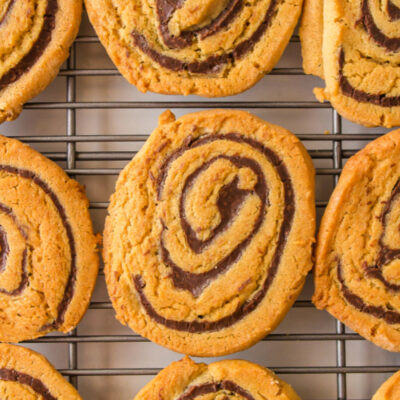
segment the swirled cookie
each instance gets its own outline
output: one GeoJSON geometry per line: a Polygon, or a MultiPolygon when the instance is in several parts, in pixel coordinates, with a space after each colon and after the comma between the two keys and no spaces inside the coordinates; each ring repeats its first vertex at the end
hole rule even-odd
{"type": "Polygon", "coordinates": [[[35,338],[54,330],[65,332],[69,331],[77,325],[87,308],[95,284],[98,268],[98,258],[96,250],[96,240],[93,234],[88,208],[88,201],[81,186],[67,176],[61,168],[28,146],[17,141],[0,136],[0,341],[15,342],[35,338]]]}
{"type": "Polygon", "coordinates": [[[209,364],[197,364],[190,359],[186,357],[181,360],[173,363],[163,370],[138,393],[134,400],[174,400],[218,399],[225,400],[235,399],[258,400],[301,400],[291,386],[280,379],[271,371],[251,362],[239,360],[225,360],[209,364]]]}
{"type": "Polygon", "coordinates": [[[380,126],[391,127],[400,124],[400,3],[396,0],[325,0],[307,0],[301,30],[304,66],[305,72],[324,77],[326,85],[324,90],[316,89],[316,95],[321,101],[325,99],[330,100],[335,109],[346,118],[367,126],[380,126]]]}
{"type": "Polygon", "coordinates": [[[43,90],[55,78],[61,65],[68,56],[69,48],[77,33],[80,24],[82,4],[81,0],[0,0],[0,122],[15,119],[21,111],[23,104],[43,90]]]}
{"type": "Polygon", "coordinates": [[[79,394],[43,356],[29,349],[18,346],[6,344],[0,344],[0,398],[4,399],[23,400],[82,400],[79,394]]]}
{"type": "Polygon", "coordinates": [[[144,92],[148,90],[166,94],[196,94],[209,97],[233,95],[248,89],[271,70],[280,57],[293,31],[301,11],[302,0],[148,0],[144,1],[104,0],[86,0],[85,4],[91,21],[108,53],[115,64],[128,81],[144,92]]]}
{"type": "Polygon", "coordinates": [[[347,162],[329,203],[321,223],[316,252],[315,285],[314,304],[321,309],[327,309],[332,315],[369,340],[390,351],[400,351],[400,235],[399,228],[400,206],[400,130],[385,135],[369,144],[347,162]]]}
{"type": "Polygon", "coordinates": [[[398,372],[391,376],[388,380],[384,382],[375,394],[371,400],[396,400],[400,398],[400,370],[398,372]]]}
{"type": "Polygon", "coordinates": [[[172,113],[166,112],[161,116],[160,125],[152,134],[143,148],[121,173],[111,200],[104,235],[104,253],[106,279],[110,296],[119,320],[144,336],[160,344],[185,354],[205,356],[230,353],[248,347],[276,327],[296,298],[311,267],[311,246],[314,239],[314,171],[308,154],[297,138],[282,128],[267,123],[245,112],[216,110],[189,114],[175,121],[172,113]]]}

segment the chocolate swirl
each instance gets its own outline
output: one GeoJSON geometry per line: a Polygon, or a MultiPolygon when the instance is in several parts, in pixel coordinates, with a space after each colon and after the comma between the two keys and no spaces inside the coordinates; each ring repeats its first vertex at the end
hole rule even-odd
{"type": "MultiPolygon", "coordinates": [[[[54,321],[43,327],[42,331],[51,328],[57,329],[64,321],[64,316],[73,297],[77,271],[76,262],[76,248],[75,241],[71,226],[66,215],[65,210],[57,196],[47,183],[42,180],[38,175],[31,171],[23,169],[16,168],[12,166],[1,164],[0,170],[10,174],[16,175],[24,179],[30,180],[32,184],[36,185],[46,194],[53,204],[58,213],[61,220],[67,236],[70,256],[71,256],[69,273],[62,300],[58,306],[57,315],[54,321]]],[[[27,267],[28,256],[31,251],[28,234],[23,226],[18,221],[13,210],[9,207],[0,203],[0,211],[10,217],[25,240],[26,244],[25,249],[23,253],[21,270],[22,272],[19,286],[10,292],[0,288],[0,292],[12,296],[16,296],[21,295],[29,283],[27,267]]],[[[0,243],[1,247],[0,256],[0,273],[5,270],[10,249],[7,239],[7,234],[0,225],[0,243]]]]}
{"type": "Polygon", "coordinates": [[[178,36],[172,35],[168,27],[168,24],[174,12],[184,5],[184,0],[173,1],[163,0],[157,0],[156,2],[158,18],[159,18],[159,29],[164,42],[171,49],[177,48],[181,49],[190,45],[195,37],[197,36],[201,39],[211,36],[227,26],[243,6],[243,0],[231,0],[225,9],[213,20],[208,24],[200,28],[189,31],[184,31],[178,36]]]}
{"type": "MultiPolygon", "coordinates": [[[[369,0],[362,0],[361,11],[361,17],[359,21],[364,27],[368,33],[371,38],[380,46],[391,52],[395,52],[399,51],[400,47],[400,38],[396,37],[390,37],[383,33],[376,24],[372,15],[369,5],[369,0]]],[[[388,3],[387,8],[390,20],[398,18],[398,17],[393,18],[394,15],[400,11],[393,3],[388,3]]]]}
{"type": "Polygon", "coordinates": [[[227,392],[232,393],[238,395],[243,398],[249,400],[254,400],[254,397],[246,390],[235,383],[228,380],[224,380],[219,382],[205,383],[197,385],[190,386],[177,400],[193,400],[198,397],[203,396],[210,393],[227,392]]]}
{"type": "MultiPolygon", "coordinates": [[[[162,54],[151,46],[145,36],[137,31],[132,31],[133,42],[139,49],[153,60],[163,67],[176,72],[184,70],[194,74],[209,74],[219,72],[224,65],[228,64],[240,59],[253,49],[255,45],[262,37],[270,25],[272,20],[276,14],[279,0],[271,0],[269,6],[261,23],[250,37],[236,45],[231,51],[225,53],[212,55],[201,61],[192,62],[182,61],[176,58],[162,54]]],[[[157,11],[159,19],[159,29],[163,40],[167,47],[171,49],[177,48],[181,49],[191,45],[194,38],[203,39],[209,36],[217,33],[228,25],[240,10],[243,6],[243,0],[231,0],[225,9],[221,12],[219,16],[207,25],[197,30],[183,32],[180,36],[173,36],[170,32],[168,26],[168,22],[175,11],[184,4],[184,0],[173,1],[157,0],[157,11]]]]}
{"type": "Polygon", "coordinates": [[[387,10],[389,17],[391,21],[396,21],[400,19],[400,8],[395,5],[391,0],[388,0],[387,3],[387,10]]]}
{"type": "MultiPolygon", "coordinates": [[[[18,80],[24,73],[28,72],[41,56],[50,42],[52,35],[52,31],[54,30],[56,21],[56,16],[58,9],[58,4],[57,0],[47,0],[47,4],[44,16],[43,17],[43,23],[39,35],[29,51],[16,65],[0,77],[0,90],[5,89],[10,84],[18,80]]],[[[11,0],[5,12],[1,17],[0,22],[0,26],[9,17],[15,2],[19,0],[11,0]]]]}
{"type": "Polygon", "coordinates": [[[340,51],[339,60],[339,86],[343,94],[354,99],[359,102],[366,103],[370,103],[378,106],[385,107],[394,107],[400,105],[400,96],[388,96],[385,94],[372,94],[355,88],[351,84],[345,75],[344,76],[345,54],[343,47],[340,51]]]}
{"type": "MultiPolygon", "coordinates": [[[[197,274],[183,270],[172,260],[164,240],[165,222],[161,221],[163,227],[160,239],[160,250],[162,261],[171,270],[170,275],[172,282],[176,288],[189,291],[195,297],[199,296],[208,285],[235,264],[258,231],[265,218],[266,209],[269,204],[268,199],[268,189],[265,176],[257,162],[246,157],[236,156],[220,155],[209,160],[189,175],[185,182],[179,203],[179,211],[180,223],[189,247],[196,253],[200,253],[206,249],[213,240],[227,228],[246,197],[250,195],[257,196],[261,204],[251,230],[242,241],[209,271],[197,274]],[[249,168],[257,178],[257,182],[253,189],[249,190],[239,188],[237,178],[220,189],[217,201],[217,207],[220,213],[220,222],[212,231],[206,240],[198,240],[185,215],[185,203],[187,192],[194,183],[199,174],[220,159],[227,160],[235,166],[249,168]]],[[[214,134],[187,141],[167,158],[161,168],[157,182],[159,199],[161,199],[169,168],[173,162],[187,151],[217,141],[228,141],[245,144],[260,153],[275,170],[283,186],[284,192],[284,205],[282,222],[273,256],[265,277],[259,288],[250,299],[241,304],[229,315],[214,321],[201,320],[183,321],[168,319],[159,314],[154,308],[148,299],[144,291],[146,284],[142,276],[138,275],[133,276],[134,285],[142,305],[147,314],[158,323],[178,331],[198,332],[215,331],[231,326],[256,309],[267,293],[278,271],[280,262],[292,224],[295,210],[295,199],[290,176],[284,163],[274,151],[259,142],[236,133],[230,133],[223,135],[214,134]]]]}
{"type": "Polygon", "coordinates": [[[57,400],[57,397],[55,397],[51,394],[49,389],[46,387],[42,381],[27,374],[14,370],[15,369],[0,368],[0,380],[14,382],[30,387],[35,393],[41,396],[45,400],[57,400]]]}
{"type": "MultiPolygon", "coordinates": [[[[389,282],[383,275],[382,269],[386,265],[395,260],[400,259],[400,249],[395,249],[391,248],[384,243],[385,232],[387,224],[388,215],[392,209],[394,201],[398,200],[400,193],[400,178],[393,188],[390,197],[386,202],[382,212],[379,218],[383,226],[383,230],[378,240],[379,250],[375,264],[369,266],[364,262],[363,269],[368,277],[379,280],[387,289],[395,293],[400,292],[400,285],[389,282]]],[[[344,279],[342,262],[339,258],[337,261],[337,278],[341,285],[341,290],[345,299],[352,305],[360,311],[384,320],[390,324],[396,324],[400,323],[400,313],[381,306],[375,306],[365,303],[363,299],[350,290],[346,284],[344,279]]]]}

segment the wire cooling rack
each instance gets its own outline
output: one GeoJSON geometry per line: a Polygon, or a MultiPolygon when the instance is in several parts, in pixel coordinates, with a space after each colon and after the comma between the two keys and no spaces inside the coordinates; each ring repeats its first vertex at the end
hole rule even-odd
{"type": "MultiPolygon", "coordinates": [[[[30,144],[64,167],[68,173],[86,185],[96,231],[101,232],[107,206],[107,200],[113,189],[115,179],[120,170],[134,155],[156,125],[157,116],[167,107],[181,114],[208,107],[247,109],[274,123],[278,123],[292,130],[306,145],[316,166],[317,180],[317,213],[321,216],[346,159],[384,131],[363,128],[345,121],[326,103],[322,104],[313,100],[310,88],[322,83],[315,78],[304,76],[301,66],[298,35],[294,35],[281,61],[275,69],[254,88],[243,95],[211,101],[194,97],[171,97],[138,93],[135,88],[126,83],[108,59],[87,21],[85,14],[81,32],[72,48],[70,57],[55,82],[44,93],[25,106],[25,111],[17,121],[5,124],[2,132],[30,144]]],[[[400,357],[380,349],[364,340],[325,313],[314,309],[310,299],[312,292],[312,280],[310,276],[304,291],[284,321],[277,330],[251,349],[228,358],[245,358],[269,367],[293,385],[304,400],[341,400],[369,399],[378,386],[392,373],[399,369],[400,357]]],[[[114,319],[114,313],[105,291],[104,273],[100,272],[99,280],[93,300],[84,319],[77,329],[69,335],[50,335],[25,344],[45,354],[79,390],[85,399],[131,399],[142,386],[164,367],[181,356],[150,343],[145,339],[120,326],[114,319]]]]}

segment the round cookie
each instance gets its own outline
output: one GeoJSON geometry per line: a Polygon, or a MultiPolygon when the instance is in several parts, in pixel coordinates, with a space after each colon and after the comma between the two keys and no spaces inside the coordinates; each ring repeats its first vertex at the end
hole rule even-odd
{"type": "Polygon", "coordinates": [[[82,0],[0,0],[0,7],[0,122],[15,119],[21,111],[23,104],[46,88],[58,73],[59,69],[68,56],[70,47],[78,31],[81,18],[82,6],[82,0]]]}
{"type": "Polygon", "coordinates": [[[215,110],[189,114],[176,120],[168,110],[160,118],[160,125],[151,135],[142,149],[120,174],[110,204],[104,234],[104,255],[107,286],[118,319],[138,333],[157,343],[184,354],[203,356],[221,355],[244,349],[262,338],[277,326],[295,300],[312,265],[311,254],[315,225],[314,186],[314,170],[307,152],[296,137],[284,129],[266,122],[246,112],[215,110]]]}
{"type": "Polygon", "coordinates": [[[89,17],[100,39],[114,63],[125,78],[143,92],[150,91],[167,94],[195,94],[208,97],[226,96],[240,93],[253,85],[276,64],[288,42],[301,12],[302,0],[222,0],[179,0],[175,1],[163,0],[130,1],[118,0],[85,0],[89,17]]]}
{"type": "Polygon", "coordinates": [[[78,393],[47,360],[45,357],[29,349],[18,346],[6,344],[0,344],[0,398],[4,399],[23,400],[83,400],[78,393]]]}
{"type": "Polygon", "coordinates": [[[398,372],[391,376],[388,380],[383,383],[373,397],[372,400],[396,400],[400,398],[400,370],[398,372]]]}
{"type": "Polygon", "coordinates": [[[88,210],[88,201],[81,186],[75,181],[69,178],[61,168],[28,146],[15,140],[0,136],[0,341],[15,342],[36,338],[54,330],[65,332],[72,330],[78,323],[87,309],[97,276],[98,262],[96,243],[88,210]]]}
{"type": "Polygon", "coordinates": [[[218,399],[225,400],[235,399],[258,400],[301,400],[290,385],[279,379],[273,372],[254,363],[240,360],[225,360],[209,364],[197,364],[189,358],[185,358],[171,364],[163,370],[138,393],[134,400],[176,400],[218,399]]]}
{"type": "Polygon", "coordinates": [[[316,256],[314,305],[321,309],[325,309],[352,329],[382,348],[392,351],[400,351],[400,234],[399,229],[400,207],[400,129],[383,136],[369,144],[346,163],[337,185],[332,195],[322,220],[317,243],[316,256]]]}

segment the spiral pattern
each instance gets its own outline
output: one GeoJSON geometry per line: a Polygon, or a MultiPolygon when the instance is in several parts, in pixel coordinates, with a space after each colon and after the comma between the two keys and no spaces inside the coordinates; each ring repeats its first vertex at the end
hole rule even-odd
{"type": "MultiPolygon", "coordinates": [[[[179,201],[179,213],[181,229],[190,248],[195,254],[201,254],[232,225],[247,197],[257,197],[259,205],[251,228],[235,246],[217,263],[205,272],[195,273],[183,269],[174,262],[169,252],[178,244],[174,243],[168,250],[166,234],[169,230],[169,224],[161,218],[162,231],[160,237],[160,246],[162,262],[171,269],[171,278],[175,288],[187,290],[195,297],[199,297],[204,289],[222,274],[228,270],[237,262],[267,219],[266,210],[269,201],[266,177],[260,164],[256,161],[247,157],[218,155],[209,159],[187,176],[183,183],[182,192],[179,201]],[[220,217],[220,222],[210,230],[207,239],[199,240],[196,233],[190,225],[187,218],[185,205],[189,190],[195,190],[193,187],[201,174],[205,174],[220,160],[224,160],[236,168],[239,174],[244,169],[251,171],[256,179],[251,189],[239,189],[239,180],[237,176],[230,182],[221,187],[217,196],[217,206],[220,217]]],[[[157,190],[161,200],[163,194],[165,182],[172,167],[173,162],[179,163],[179,159],[192,149],[205,147],[216,142],[226,141],[239,144],[245,144],[260,153],[267,163],[273,167],[283,185],[284,193],[283,219],[278,234],[278,239],[267,274],[258,290],[251,294],[251,298],[236,307],[233,312],[220,319],[212,321],[207,320],[199,321],[181,321],[168,319],[159,314],[149,302],[143,290],[146,285],[141,275],[134,275],[135,287],[139,294],[142,305],[150,316],[159,323],[173,329],[191,332],[205,332],[223,329],[232,325],[253,311],[258,306],[265,296],[277,273],[281,258],[292,224],[295,208],[294,194],[291,180],[285,165],[276,153],[259,142],[234,133],[228,133],[223,135],[215,135],[211,134],[194,141],[190,140],[168,157],[167,161],[162,165],[157,190]]]]}
{"type": "Polygon", "coordinates": [[[400,304],[398,295],[400,291],[400,277],[398,273],[400,262],[400,235],[398,223],[400,214],[400,167],[397,162],[400,140],[400,131],[394,131],[369,145],[346,164],[340,181],[334,195],[336,199],[330,202],[321,226],[322,232],[317,248],[316,289],[314,300],[318,307],[325,308],[358,332],[382,347],[398,351],[400,347],[398,332],[400,321],[400,304]],[[354,215],[356,197],[362,199],[354,215]],[[348,230],[350,226],[356,227],[353,231],[348,230]],[[386,156],[391,164],[385,162],[386,156]]]}
{"type": "Polygon", "coordinates": [[[55,20],[58,9],[58,5],[57,0],[36,1],[32,0],[25,2],[18,0],[7,0],[3,2],[3,13],[0,18],[0,36],[8,35],[9,40],[5,42],[1,41],[0,53],[2,56],[2,62],[0,68],[0,90],[2,90],[12,83],[16,81],[31,68],[42,54],[51,40],[52,32],[55,27],[55,20]],[[33,13],[33,17],[27,18],[25,24],[18,24],[16,23],[24,13],[29,16],[33,13]],[[16,48],[15,46],[16,42],[20,45],[16,48]]]}
{"type": "MultiPolygon", "coordinates": [[[[242,132],[210,129],[206,124],[206,134],[197,124],[201,113],[183,119],[183,129],[180,133],[180,143],[172,137],[175,126],[180,126],[179,120],[171,127],[164,139],[161,132],[154,132],[145,151],[127,167],[120,179],[123,183],[114,196],[116,203],[128,201],[119,207],[112,203],[105,233],[105,250],[107,282],[111,296],[118,313],[125,298],[130,299],[133,290],[138,303],[131,303],[138,311],[119,318],[132,323],[132,328],[145,335],[150,335],[137,324],[142,318],[180,338],[190,333],[205,338],[213,333],[217,335],[227,329],[240,331],[239,322],[246,324],[260,312],[260,305],[273,294],[282,278],[282,260],[288,256],[286,248],[298,234],[293,232],[294,219],[297,213],[298,196],[284,156],[260,138],[256,138],[240,125],[242,132]],[[155,196],[146,207],[146,216],[133,219],[133,229],[120,219],[141,211],[132,209],[127,193],[150,184],[155,196]],[[117,244],[116,238],[124,233],[130,240],[125,249],[117,244]],[[145,239],[133,238],[140,226],[145,227],[145,239]],[[135,175],[135,170],[148,170],[147,178],[135,175]],[[132,287],[124,293],[126,284],[132,287]],[[188,122],[194,118],[193,126],[188,122]]],[[[268,131],[268,126],[246,113],[228,112],[226,118],[236,123],[241,116],[259,129],[268,131]]],[[[300,168],[304,168],[305,176],[311,175],[304,162],[303,154],[296,149],[300,168]]],[[[143,199],[149,196],[140,190],[133,195],[143,199]]],[[[305,251],[309,251],[307,240],[312,240],[312,232],[306,239],[305,251]]],[[[216,112],[216,119],[222,118],[224,112],[216,112]]],[[[281,136],[292,140],[292,136],[286,132],[281,136]]],[[[312,190],[307,181],[305,186],[310,194],[312,190]]],[[[314,218],[307,205],[304,210],[314,218]]],[[[291,292],[293,287],[290,283],[286,289],[291,292]]],[[[277,314],[284,312],[287,303],[277,314]]]]}
{"type": "Polygon", "coordinates": [[[60,66],[65,60],[68,54],[69,47],[77,32],[80,22],[81,2],[68,0],[0,0],[0,122],[13,119],[18,115],[23,104],[44,89],[56,75],[60,66]]]}
{"type": "Polygon", "coordinates": [[[6,344],[0,344],[0,387],[2,398],[11,399],[38,400],[56,400],[60,399],[71,400],[82,400],[74,388],[68,383],[64,379],[46,359],[37,353],[25,348],[6,344]]]}
{"type": "Polygon", "coordinates": [[[0,166],[0,315],[0,341],[18,341],[39,336],[53,330],[69,331],[79,321],[89,300],[97,270],[97,258],[95,252],[95,241],[87,211],[87,201],[76,183],[68,178],[60,168],[31,149],[16,141],[0,137],[0,156],[3,162],[0,166]],[[20,160],[22,154],[31,165],[29,170],[20,160]],[[85,285],[80,282],[82,271],[87,273],[85,285]],[[82,257],[82,251],[86,251],[89,257],[82,257]],[[71,209],[69,202],[74,205],[75,209],[71,209]],[[80,298],[81,304],[75,304],[80,298]]]}
{"type": "MultiPolygon", "coordinates": [[[[61,302],[59,303],[57,316],[54,321],[43,326],[42,329],[46,330],[51,327],[56,329],[63,323],[65,313],[74,293],[74,287],[76,280],[76,258],[75,239],[74,239],[71,226],[66,216],[65,211],[58,198],[51,188],[32,171],[18,169],[9,165],[0,165],[0,170],[12,175],[16,175],[24,179],[28,180],[33,184],[38,186],[49,198],[53,204],[65,229],[65,233],[68,239],[70,264],[68,268],[69,272],[65,289],[61,302]]],[[[18,258],[21,260],[21,275],[19,283],[17,287],[11,290],[0,288],[0,293],[12,296],[22,295],[28,284],[27,258],[32,249],[29,249],[29,233],[25,232],[23,227],[10,207],[0,203],[0,211],[15,225],[11,229],[19,231],[20,236],[18,240],[22,239],[25,243],[22,253],[18,258]]],[[[18,257],[10,254],[10,246],[7,237],[7,232],[1,224],[0,227],[0,241],[1,245],[0,262],[0,273],[7,273],[7,267],[9,254],[14,260],[18,257]]],[[[17,245],[13,243],[13,248],[17,248],[17,245]]]]}
{"type": "Polygon", "coordinates": [[[285,0],[226,0],[222,1],[210,0],[148,0],[143,2],[135,1],[132,5],[120,0],[115,3],[108,0],[88,0],[86,3],[90,19],[103,43],[116,64],[124,75],[141,90],[150,90],[166,93],[196,93],[208,96],[215,96],[237,93],[252,85],[275,64],[287,43],[297,21],[301,6],[301,0],[290,3],[285,0]],[[107,20],[101,17],[101,11],[107,15],[107,20]],[[238,82],[239,75],[244,82],[238,82]],[[207,87],[200,84],[207,82],[207,87]],[[117,32],[115,26],[119,27],[117,32]]]}
{"type": "Polygon", "coordinates": [[[169,397],[174,397],[178,400],[194,400],[205,398],[227,400],[233,399],[248,400],[257,400],[261,399],[276,400],[280,399],[293,400],[299,400],[299,398],[291,387],[273,374],[273,372],[256,364],[239,360],[225,360],[208,365],[195,363],[187,357],[179,361],[173,363],[160,372],[156,378],[140,391],[134,400],[158,400],[160,396],[169,397]]]}

